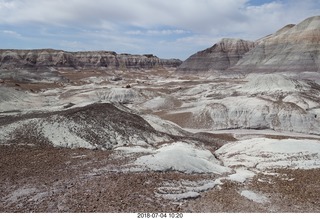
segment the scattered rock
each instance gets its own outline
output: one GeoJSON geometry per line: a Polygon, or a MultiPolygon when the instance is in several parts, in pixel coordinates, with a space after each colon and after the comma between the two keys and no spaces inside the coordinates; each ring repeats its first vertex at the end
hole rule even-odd
{"type": "Polygon", "coordinates": [[[75,105],[74,103],[69,103],[66,105],[62,107],[66,109],[67,108],[69,108],[75,105]]]}
{"type": "Polygon", "coordinates": [[[122,77],[118,76],[114,76],[109,79],[112,81],[121,81],[122,79],[122,77]]]}

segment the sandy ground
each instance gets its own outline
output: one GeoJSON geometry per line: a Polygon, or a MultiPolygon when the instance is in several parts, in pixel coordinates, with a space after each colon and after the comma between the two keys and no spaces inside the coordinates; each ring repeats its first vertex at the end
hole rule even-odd
{"type": "Polygon", "coordinates": [[[96,150],[22,146],[16,147],[1,146],[0,169],[0,212],[130,212],[256,212],[320,212],[320,170],[275,170],[273,174],[268,175],[262,174],[257,175],[251,180],[244,183],[225,181],[222,185],[201,193],[200,197],[194,199],[180,200],[168,200],[158,195],[160,187],[168,183],[173,186],[183,181],[198,182],[205,180],[213,181],[220,176],[212,174],[186,174],[175,172],[131,172],[116,171],[115,167],[119,167],[129,159],[115,156],[114,152],[96,150]],[[251,191],[257,194],[258,199],[251,200],[242,195],[242,191],[251,191]]]}

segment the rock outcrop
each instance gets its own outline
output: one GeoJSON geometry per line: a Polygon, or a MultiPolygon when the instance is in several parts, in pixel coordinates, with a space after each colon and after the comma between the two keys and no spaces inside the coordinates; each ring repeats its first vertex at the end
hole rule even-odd
{"type": "Polygon", "coordinates": [[[207,72],[213,70],[223,71],[235,65],[243,56],[246,53],[253,48],[254,48],[255,44],[254,42],[237,39],[233,39],[225,38],[211,47],[211,48],[206,49],[195,54],[190,57],[178,67],[177,71],[180,72],[187,72],[185,73],[192,72],[207,72]]]}
{"type": "Polygon", "coordinates": [[[263,72],[267,73],[278,72],[320,72],[320,16],[315,16],[307,19],[296,25],[291,24],[282,28],[275,33],[253,42],[235,39],[223,39],[212,47],[194,54],[181,64],[177,70],[178,72],[185,73],[213,72],[242,73],[263,72]]]}
{"type": "Polygon", "coordinates": [[[302,72],[307,71],[320,72],[320,16],[316,16],[307,19],[296,25],[288,25],[273,34],[262,39],[257,42],[257,46],[246,54],[232,69],[241,72],[302,72]]]}
{"type": "Polygon", "coordinates": [[[0,50],[0,69],[32,68],[53,67],[82,68],[96,68],[103,67],[113,69],[130,69],[135,68],[137,69],[142,68],[149,69],[159,67],[178,67],[182,62],[177,59],[161,59],[151,54],[141,55],[119,54],[114,52],[102,51],[74,52],[68,52],[60,50],[44,49],[40,50],[0,50]]]}

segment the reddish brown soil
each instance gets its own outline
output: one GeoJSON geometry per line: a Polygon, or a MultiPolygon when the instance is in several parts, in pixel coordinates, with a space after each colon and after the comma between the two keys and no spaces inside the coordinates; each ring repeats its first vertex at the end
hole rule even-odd
{"type": "Polygon", "coordinates": [[[0,171],[0,212],[320,212],[320,190],[319,183],[320,170],[286,170],[278,171],[280,176],[272,176],[258,175],[252,180],[244,184],[227,181],[220,188],[215,188],[201,194],[200,198],[178,202],[169,201],[155,195],[157,188],[165,182],[171,182],[181,180],[197,181],[205,179],[216,179],[217,175],[197,174],[186,174],[174,172],[141,172],[131,173],[111,171],[117,169],[122,165],[127,162],[126,158],[114,157],[114,152],[108,151],[77,149],[65,149],[59,148],[22,146],[18,147],[0,146],[0,171]],[[246,189],[265,194],[271,202],[260,204],[247,199],[239,194],[242,189],[246,189]]]}
{"type": "Polygon", "coordinates": [[[173,204],[166,200],[155,197],[154,191],[165,181],[184,179],[195,180],[201,178],[209,177],[205,175],[188,175],[174,172],[170,173],[141,172],[137,173],[126,173],[107,171],[102,171],[106,168],[113,168],[121,165],[125,160],[112,158],[112,153],[108,151],[77,149],[64,149],[45,147],[15,147],[1,146],[0,173],[0,195],[1,199],[0,208],[0,212],[160,212],[174,212],[182,210],[179,204],[173,204]]]}

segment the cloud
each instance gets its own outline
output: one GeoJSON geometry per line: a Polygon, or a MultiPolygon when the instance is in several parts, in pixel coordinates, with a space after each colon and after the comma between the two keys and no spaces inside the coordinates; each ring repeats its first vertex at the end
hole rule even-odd
{"type": "Polygon", "coordinates": [[[164,57],[171,56],[171,54],[165,54],[165,48],[169,51],[181,51],[180,58],[186,58],[196,49],[200,50],[210,46],[223,37],[233,37],[254,40],[274,32],[289,23],[297,23],[308,17],[320,14],[319,0],[222,0],[136,0],[94,0],[53,0],[0,0],[0,28],[21,34],[29,38],[25,43],[29,42],[36,43],[37,36],[43,43],[50,41],[55,46],[76,48],[77,45],[86,45],[82,48],[94,49],[110,47],[116,51],[139,52],[147,53],[151,50],[164,57]]]}
{"type": "Polygon", "coordinates": [[[98,26],[106,22],[129,25],[146,28],[154,26],[180,26],[191,30],[200,29],[217,19],[222,20],[221,17],[225,17],[226,15],[239,14],[237,10],[247,0],[226,0],[222,1],[218,0],[205,1],[187,0],[168,0],[164,1],[152,0],[137,0],[133,1],[129,0],[97,0],[93,1],[89,0],[57,0],[53,1],[49,0],[2,0],[0,3],[0,22],[14,24],[36,22],[40,23],[62,25],[75,23],[94,26],[98,26]]]}
{"type": "Polygon", "coordinates": [[[191,0],[165,0],[161,1],[155,0],[97,0],[93,1],[89,0],[70,0],[66,1],[62,0],[0,0],[0,23],[11,24],[21,24],[36,23],[63,26],[74,25],[112,30],[122,25],[130,26],[148,29],[161,26],[201,33],[211,34],[222,33],[243,32],[252,30],[261,32],[261,26],[265,27],[266,31],[270,31],[274,24],[286,22],[293,19],[295,21],[303,19],[311,13],[315,14],[320,12],[317,0],[307,0],[302,2],[298,0],[284,1],[271,1],[258,5],[251,5],[249,0],[209,0],[205,1],[191,0]],[[260,25],[262,20],[265,25],[260,25]],[[299,9],[299,13],[295,12],[299,9]]]}
{"type": "Polygon", "coordinates": [[[15,37],[21,37],[21,34],[18,33],[14,31],[8,30],[3,30],[2,33],[6,35],[9,35],[15,37]]]}
{"type": "Polygon", "coordinates": [[[256,30],[263,26],[267,29],[272,28],[277,20],[279,24],[292,19],[295,21],[302,19],[313,11],[313,14],[319,13],[319,6],[316,7],[317,0],[307,0],[302,2],[298,0],[284,1],[271,1],[258,5],[251,5],[249,0],[209,0],[205,1],[191,0],[165,0],[161,1],[155,0],[97,0],[93,1],[89,0],[40,0],[0,0],[0,24],[21,24],[36,23],[63,26],[74,25],[112,30],[122,25],[132,26],[146,29],[150,29],[161,26],[190,31],[198,33],[213,33],[246,31],[244,28],[256,30]],[[268,25],[261,25],[261,20],[268,25]],[[299,13],[295,12],[299,9],[299,13]]]}
{"type": "Polygon", "coordinates": [[[189,34],[191,32],[189,31],[178,29],[154,29],[152,30],[143,30],[145,31],[140,30],[126,31],[125,33],[129,35],[137,35],[154,36],[173,35],[175,35],[189,34]]]}

